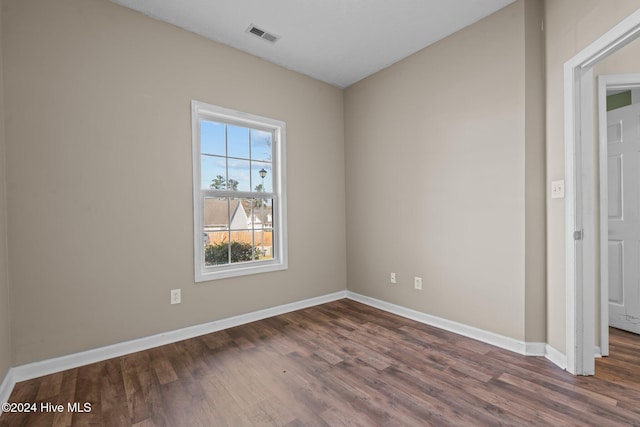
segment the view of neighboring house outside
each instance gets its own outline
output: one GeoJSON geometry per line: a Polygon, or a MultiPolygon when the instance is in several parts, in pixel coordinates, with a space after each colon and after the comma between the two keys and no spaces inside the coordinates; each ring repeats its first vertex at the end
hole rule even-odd
{"type": "Polygon", "coordinates": [[[204,198],[204,242],[205,246],[229,242],[238,242],[250,244],[259,251],[260,259],[272,258],[273,254],[272,227],[272,209],[270,205],[265,206],[263,201],[254,199],[204,198]]]}

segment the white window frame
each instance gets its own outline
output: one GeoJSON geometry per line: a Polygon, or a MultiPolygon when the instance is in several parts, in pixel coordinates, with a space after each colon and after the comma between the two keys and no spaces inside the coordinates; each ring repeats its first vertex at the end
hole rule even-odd
{"type": "MultiPolygon", "coordinates": [[[[283,270],[288,269],[287,231],[285,162],[286,132],[286,124],[282,121],[242,112],[198,101],[192,99],[191,105],[192,133],[193,202],[194,228],[194,256],[195,282],[200,282],[232,277],[283,270]],[[204,199],[209,190],[201,190],[201,172],[200,119],[266,130],[273,132],[272,149],[273,209],[273,258],[269,260],[263,260],[213,266],[205,266],[203,238],[204,226],[203,209],[204,199]]],[[[229,197],[247,197],[250,193],[229,191],[229,197]]]]}

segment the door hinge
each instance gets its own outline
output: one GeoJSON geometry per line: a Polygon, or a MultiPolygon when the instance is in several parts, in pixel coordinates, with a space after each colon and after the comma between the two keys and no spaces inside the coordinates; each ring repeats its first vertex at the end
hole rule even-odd
{"type": "Polygon", "coordinates": [[[578,241],[583,239],[583,230],[575,230],[573,234],[574,240],[578,241]]]}

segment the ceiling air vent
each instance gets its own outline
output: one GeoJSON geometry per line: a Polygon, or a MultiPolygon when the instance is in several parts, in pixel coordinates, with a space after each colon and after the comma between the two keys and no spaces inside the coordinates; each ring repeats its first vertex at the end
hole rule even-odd
{"type": "Polygon", "coordinates": [[[279,37],[277,36],[267,32],[251,24],[247,29],[246,32],[270,42],[273,43],[277,41],[279,37]]]}

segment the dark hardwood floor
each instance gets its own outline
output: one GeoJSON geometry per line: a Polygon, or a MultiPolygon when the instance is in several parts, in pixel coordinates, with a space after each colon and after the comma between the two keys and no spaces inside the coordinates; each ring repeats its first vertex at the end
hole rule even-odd
{"type": "Polygon", "coordinates": [[[63,426],[67,425],[146,426],[440,426],[547,425],[640,426],[640,340],[634,335],[611,330],[611,357],[598,360],[596,377],[573,377],[542,357],[526,357],[403,318],[348,300],[341,300],[192,339],[19,383],[9,401],[39,404],[37,413],[4,413],[0,418],[0,426],[63,426]],[[81,413],[68,411],[68,403],[89,403],[92,411],[81,413]],[[42,412],[40,404],[63,404],[63,412],[42,412]]]}

